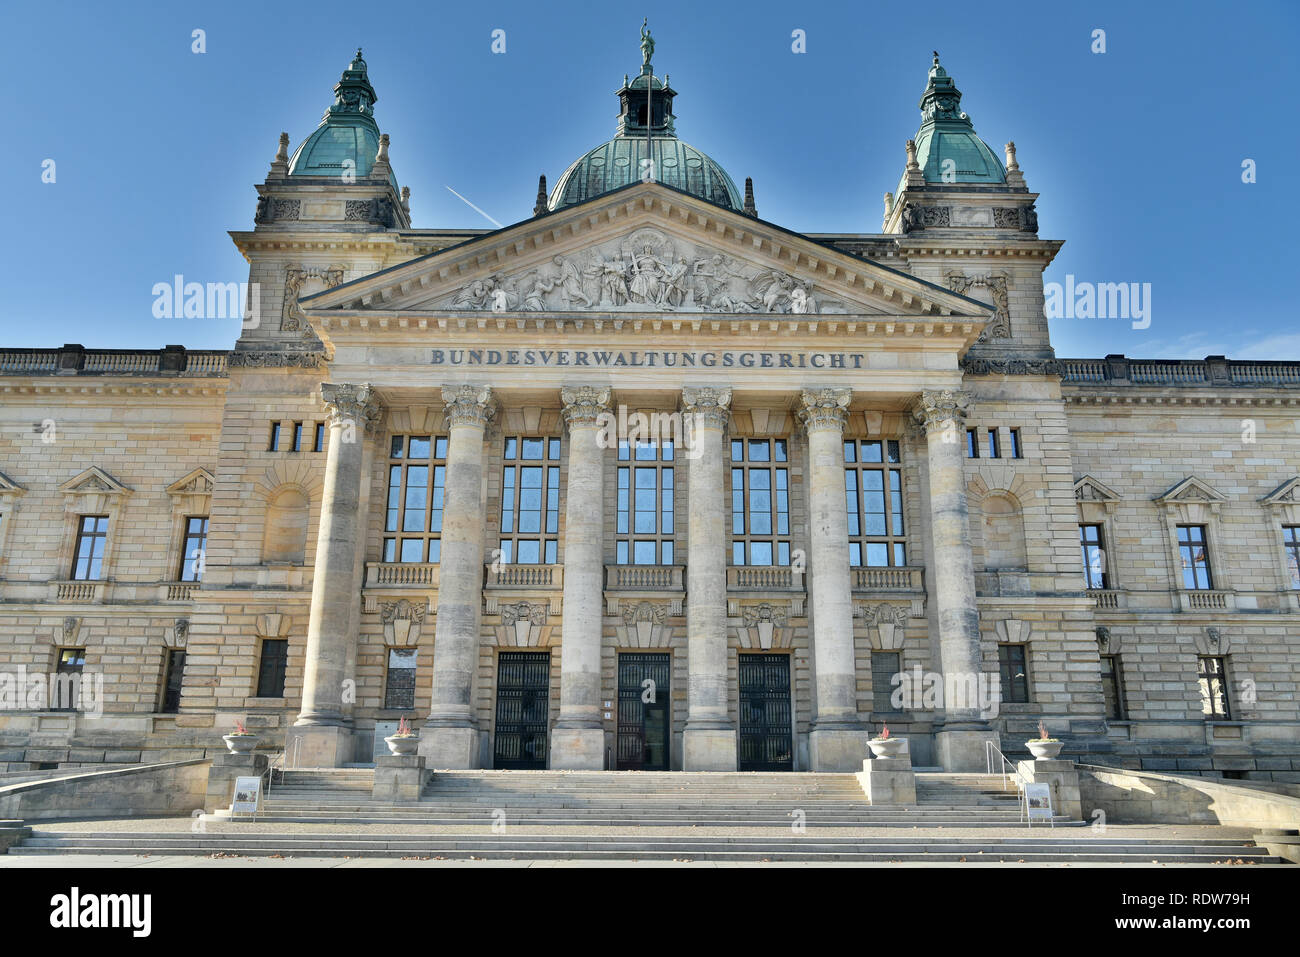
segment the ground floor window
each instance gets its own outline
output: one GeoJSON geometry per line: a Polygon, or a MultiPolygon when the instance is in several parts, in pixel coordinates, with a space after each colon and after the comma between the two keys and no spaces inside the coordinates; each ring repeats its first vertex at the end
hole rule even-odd
{"type": "Polygon", "coordinates": [[[1111,720],[1126,720],[1127,716],[1122,670],[1120,659],[1118,655],[1101,655],[1101,675],[1106,717],[1111,720]]]}
{"type": "Polygon", "coordinates": [[[256,696],[262,698],[279,698],[284,696],[288,643],[287,639],[263,639],[261,649],[259,664],[257,690],[256,696]]]}
{"type": "Polygon", "coordinates": [[[48,703],[50,710],[63,711],[73,711],[79,702],[80,684],[85,662],[85,648],[61,648],[56,663],[56,678],[49,690],[49,699],[48,703]]]}
{"type": "Polygon", "coordinates": [[[901,672],[901,654],[897,652],[872,651],[871,656],[872,678],[873,713],[878,714],[893,713],[899,711],[892,703],[895,676],[901,672]]]}
{"type": "Polygon", "coordinates": [[[164,677],[159,712],[164,713],[177,713],[179,709],[183,679],[184,666],[186,654],[184,650],[170,649],[165,652],[164,677]]]}
{"type": "Polygon", "coordinates": [[[385,709],[411,711],[415,706],[416,673],[418,648],[388,648],[388,655],[384,705],[385,709]]]}
{"type": "Polygon", "coordinates": [[[1029,703],[1027,656],[1027,646],[1023,644],[1000,644],[998,647],[1001,700],[1006,703],[1029,703]]]}
{"type": "Polygon", "coordinates": [[[1225,658],[1220,656],[1199,656],[1198,661],[1198,681],[1202,704],[1203,715],[1207,718],[1231,719],[1227,687],[1226,664],[1225,658]]]}

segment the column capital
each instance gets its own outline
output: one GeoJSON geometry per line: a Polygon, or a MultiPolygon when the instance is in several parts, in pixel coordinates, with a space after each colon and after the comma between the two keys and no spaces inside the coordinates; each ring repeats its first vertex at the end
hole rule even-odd
{"type": "Polygon", "coordinates": [[[682,413],[694,416],[697,424],[702,427],[725,429],[729,421],[732,392],[731,387],[683,387],[681,394],[682,413]]]}
{"type": "Polygon", "coordinates": [[[973,400],[970,392],[957,390],[927,390],[922,392],[912,411],[913,417],[928,433],[960,427],[973,409],[973,400]]]}
{"type": "Polygon", "coordinates": [[[804,390],[800,395],[801,406],[798,410],[799,418],[808,432],[827,430],[842,432],[848,417],[848,406],[852,398],[852,390],[848,388],[824,388],[813,390],[804,390]]]}
{"type": "Polygon", "coordinates": [[[487,386],[471,385],[445,385],[441,388],[448,426],[469,425],[484,428],[492,421],[497,408],[497,404],[491,388],[487,386]]]}
{"type": "Polygon", "coordinates": [[[321,394],[330,424],[349,421],[362,424],[366,432],[372,434],[377,431],[382,408],[373,386],[369,383],[358,384],[342,383],[321,383],[321,394]]]}
{"type": "Polygon", "coordinates": [[[561,389],[561,397],[563,404],[563,417],[571,431],[575,427],[592,427],[597,425],[600,417],[611,413],[611,399],[612,393],[610,388],[587,385],[565,387],[561,389]]]}

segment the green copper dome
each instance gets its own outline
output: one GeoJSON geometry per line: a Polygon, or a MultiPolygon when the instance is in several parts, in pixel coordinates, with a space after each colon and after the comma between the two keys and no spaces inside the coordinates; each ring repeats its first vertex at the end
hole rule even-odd
{"type": "MultiPolygon", "coordinates": [[[[359,179],[368,176],[375,161],[379,146],[380,131],[373,117],[377,96],[368,79],[366,64],[359,48],[357,54],[334,87],[335,101],[326,111],[320,125],[295,151],[289,163],[289,176],[329,177],[341,179],[348,173],[359,179]]],[[[390,183],[397,188],[395,176],[390,176],[390,183]]]]}
{"type": "Polygon", "coordinates": [[[727,171],[706,154],[676,137],[672,104],[675,93],[667,79],[654,76],[650,60],[654,44],[644,27],[642,34],[643,67],[640,74],[617,91],[621,107],[616,137],[585,153],[561,175],[549,197],[548,209],[552,211],[581,202],[648,178],[736,211],[743,210],[743,198],[727,171]]]}
{"type": "Polygon", "coordinates": [[[980,184],[1002,184],[1006,182],[1005,169],[993,150],[976,134],[970,117],[959,109],[962,95],[941,65],[936,51],[928,78],[928,85],[919,103],[923,116],[923,123],[915,138],[917,158],[927,184],[975,183],[980,184]]]}

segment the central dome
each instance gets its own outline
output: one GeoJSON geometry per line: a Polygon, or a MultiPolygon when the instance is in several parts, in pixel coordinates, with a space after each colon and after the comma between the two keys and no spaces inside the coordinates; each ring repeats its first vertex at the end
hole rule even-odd
{"type": "Polygon", "coordinates": [[[642,46],[644,63],[640,74],[617,90],[621,107],[616,137],[585,153],[561,175],[549,197],[547,208],[552,211],[579,203],[643,180],[658,182],[730,209],[743,212],[744,200],[730,176],[714,159],[676,137],[672,104],[676,92],[669,85],[667,76],[655,77],[650,59],[655,44],[643,27],[642,46]]]}

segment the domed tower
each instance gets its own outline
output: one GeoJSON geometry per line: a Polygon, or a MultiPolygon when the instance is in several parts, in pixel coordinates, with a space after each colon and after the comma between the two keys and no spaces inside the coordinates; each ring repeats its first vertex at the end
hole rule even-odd
{"type": "Polygon", "coordinates": [[[730,176],[711,157],[676,137],[673,102],[677,92],[670,87],[667,74],[662,79],[654,75],[651,60],[655,43],[644,25],[642,31],[643,68],[629,83],[627,76],[617,94],[621,108],[615,137],[584,154],[562,174],[551,193],[547,205],[549,211],[577,204],[638,181],[657,181],[726,208],[745,212],[745,201],[730,176]]]}

